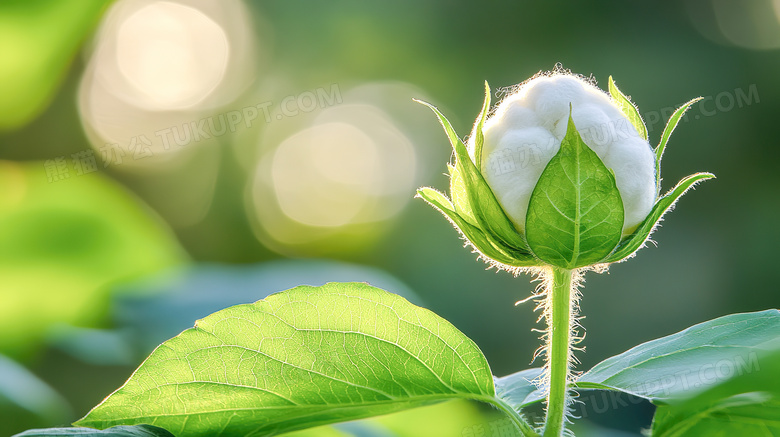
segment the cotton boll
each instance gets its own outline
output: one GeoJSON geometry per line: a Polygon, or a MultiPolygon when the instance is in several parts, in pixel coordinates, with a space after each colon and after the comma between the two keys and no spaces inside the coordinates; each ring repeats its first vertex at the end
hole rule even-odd
{"type": "Polygon", "coordinates": [[[506,125],[510,126],[514,129],[519,129],[540,126],[541,122],[535,111],[527,106],[527,102],[523,100],[515,98],[508,98],[500,104],[495,113],[486,124],[486,128],[488,128],[488,122],[491,125],[506,125]]]}
{"type": "Polygon", "coordinates": [[[611,96],[597,87],[589,84],[585,84],[583,88],[584,88],[584,96],[583,98],[591,103],[611,107],[616,109],[612,101],[611,96]]]}
{"type": "Polygon", "coordinates": [[[639,133],[630,121],[626,117],[621,110],[612,103],[610,103],[600,106],[605,112],[605,113],[612,121],[611,126],[613,130],[613,138],[618,139],[629,137],[639,137],[639,133]]]}
{"type": "Polygon", "coordinates": [[[554,130],[556,121],[569,114],[570,105],[580,105],[585,94],[582,81],[572,76],[559,75],[559,76],[537,78],[527,83],[526,99],[534,108],[544,127],[551,131],[554,130]]]}
{"type": "MultiPolygon", "coordinates": [[[[502,136],[509,130],[521,129],[522,128],[539,126],[540,122],[534,111],[526,106],[526,102],[516,94],[502,101],[493,115],[486,120],[483,129],[483,134],[486,142],[493,144],[497,144],[502,136]]],[[[470,156],[474,162],[475,136],[478,120],[477,120],[468,141],[467,148],[470,156]]]]}
{"type": "Polygon", "coordinates": [[[534,111],[523,106],[521,102],[516,100],[502,102],[495,114],[487,120],[484,126],[483,131],[486,143],[498,144],[500,140],[508,131],[540,126],[539,119],[534,111]]]}
{"type": "Polygon", "coordinates": [[[624,233],[630,232],[647,217],[651,210],[656,196],[655,175],[655,158],[649,143],[637,136],[623,139],[612,144],[611,150],[603,160],[605,165],[614,171],[617,186],[623,201],[625,216],[623,229],[624,233]]]}
{"type": "Polygon", "coordinates": [[[519,230],[524,230],[527,210],[531,194],[543,170],[550,160],[557,152],[561,143],[548,131],[540,126],[503,132],[503,136],[495,137],[486,135],[486,139],[483,147],[482,174],[496,195],[499,202],[509,217],[519,230]]]}
{"type": "MultiPolygon", "coordinates": [[[[582,139],[598,156],[602,158],[608,153],[610,144],[615,140],[614,127],[615,121],[609,118],[604,110],[599,106],[591,104],[584,104],[573,107],[571,115],[575,126],[582,139]]],[[[566,133],[568,125],[568,115],[559,120],[556,125],[554,132],[555,137],[562,140],[566,133]]]]}

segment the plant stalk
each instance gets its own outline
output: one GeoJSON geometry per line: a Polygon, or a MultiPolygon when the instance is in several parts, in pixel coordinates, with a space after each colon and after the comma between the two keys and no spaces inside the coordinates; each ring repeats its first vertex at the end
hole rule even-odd
{"type": "Polygon", "coordinates": [[[564,423],[569,401],[568,394],[568,386],[570,374],[573,318],[577,315],[572,313],[576,307],[572,294],[577,292],[572,290],[572,270],[552,267],[552,281],[547,291],[546,316],[548,327],[547,361],[549,390],[547,398],[547,409],[543,437],[560,437],[564,429],[564,423]]]}

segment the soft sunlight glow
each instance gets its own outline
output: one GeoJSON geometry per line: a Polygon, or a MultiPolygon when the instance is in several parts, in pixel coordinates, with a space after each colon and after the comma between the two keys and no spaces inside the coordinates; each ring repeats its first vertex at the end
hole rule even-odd
{"type": "Polygon", "coordinates": [[[418,158],[413,145],[391,117],[377,106],[356,103],[338,105],[324,109],[311,123],[283,139],[260,159],[247,203],[258,231],[258,237],[270,246],[289,246],[304,245],[341,233],[350,233],[363,226],[371,227],[376,233],[376,223],[393,218],[411,200],[416,178],[418,158]]]}
{"type": "Polygon", "coordinates": [[[172,109],[188,107],[197,103],[209,95],[223,79],[228,62],[229,44],[225,32],[220,25],[199,10],[179,4],[167,2],[156,2],[140,9],[128,17],[119,27],[116,37],[116,61],[121,72],[138,92],[139,102],[153,109],[172,109]]]}
{"type": "Polygon", "coordinates": [[[690,17],[697,30],[709,39],[724,45],[730,45],[753,50],[773,50],[780,49],[780,0],[744,0],[740,1],[726,0],[686,0],[686,6],[690,17]]]}
{"type": "Polygon", "coordinates": [[[382,189],[383,177],[377,144],[360,129],[345,123],[327,123],[309,128],[294,135],[281,144],[275,154],[272,167],[273,187],[282,211],[292,219],[309,226],[343,226],[354,220],[364,220],[371,217],[360,217],[361,211],[370,207],[376,193],[382,189]]]}
{"type": "Polygon", "coordinates": [[[177,152],[193,149],[213,141],[213,132],[204,121],[240,98],[255,79],[259,59],[263,51],[256,42],[249,11],[241,1],[201,2],[194,0],[164,1],[122,0],[113,4],[103,20],[94,42],[90,60],[82,79],[79,98],[79,107],[85,129],[93,147],[110,167],[118,169],[151,168],[150,163],[172,165],[174,155],[179,162],[183,155],[177,152]]]}

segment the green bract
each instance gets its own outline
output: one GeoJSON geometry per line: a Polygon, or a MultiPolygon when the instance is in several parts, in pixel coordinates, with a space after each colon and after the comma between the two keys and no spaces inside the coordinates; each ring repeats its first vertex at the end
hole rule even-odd
{"type": "MultiPolygon", "coordinates": [[[[480,256],[489,263],[499,268],[514,270],[530,267],[549,266],[572,269],[621,261],[631,256],[644,245],[663,216],[686,191],[699,181],[715,177],[709,173],[697,173],[685,178],[666,194],[660,195],[660,161],[669,137],[686,110],[699,99],[692,100],[681,107],[672,115],[655,150],[656,188],[658,193],[650,213],[639,225],[624,232],[624,204],[617,186],[613,169],[607,167],[602,160],[583,140],[572,117],[570,103],[567,129],[559,149],[543,170],[530,197],[524,231],[515,225],[498,200],[482,173],[483,164],[484,126],[490,106],[490,90],[486,82],[484,105],[475,123],[473,134],[473,157],[444,115],[429,103],[421,102],[433,110],[444,128],[454,151],[454,162],[448,166],[450,178],[450,198],[432,188],[422,187],[417,194],[445,215],[480,256]]],[[[633,103],[620,92],[610,76],[609,89],[613,101],[643,140],[647,138],[647,129],[633,103]]]]}

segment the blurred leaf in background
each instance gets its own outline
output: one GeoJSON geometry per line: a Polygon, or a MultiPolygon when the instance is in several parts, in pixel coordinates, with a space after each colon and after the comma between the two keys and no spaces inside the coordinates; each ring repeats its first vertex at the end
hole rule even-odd
{"type": "Polygon", "coordinates": [[[406,284],[389,274],[379,269],[330,260],[277,260],[259,264],[245,265],[195,264],[173,269],[116,286],[112,298],[112,317],[118,333],[120,330],[131,344],[138,360],[146,356],[160,343],[193,326],[194,322],[212,313],[234,305],[254,302],[265,298],[269,295],[301,285],[319,286],[329,282],[365,282],[397,294],[418,305],[424,305],[419,297],[406,284]]]}
{"type": "Polygon", "coordinates": [[[43,162],[22,163],[0,162],[0,275],[3,279],[0,285],[0,331],[5,333],[0,339],[0,352],[15,358],[26,357],[37,348],[45,332],[56,323],[90,326],[102,322],[107,312],[108,286],[114,282],[133,278],[181,263],[185,257],[169,230],[135,198],[123,189],[100,174],[74,175],[65,180],[49,182],[43,162]]]}
{"type": "Polygon", "coordinates": [[[0,5],[0,89],[0,131],[13,129],[22,126],[45,109],[57,90],[82,43],[93,29],[108,2],[107,0],[59,1],[24,0],[5,0],[0,5]]]}
{"type": "Polygon", "coordinates": [[[14,409],[20,409],[38,418],[45,423],[59,423],[65,421],[73,414],[66,400],[43,381],[19,364],[0,354],[0,411],[6,411],[14,409]]]}

